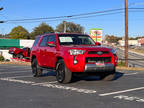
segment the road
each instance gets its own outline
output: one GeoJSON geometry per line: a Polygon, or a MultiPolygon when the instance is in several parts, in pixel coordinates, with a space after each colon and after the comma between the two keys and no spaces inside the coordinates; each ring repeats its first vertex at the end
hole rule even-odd
{"type": "Polygon", "coordinates": [[[36,78],[32,77],[31,73],[31,69],[30,66],[25,66],[1,64],[0,67],[0,108],[143,108],[144,104],[144,72],[140,71],[119,71],[117,70],[114,81],[105,81],[99,80],[99,76],[80,77],[76,78],[72,83],[68,84],[60,84],[56,81],[55,76],[55,72],[51,72],[45,71],[44,72],[42,77],[36,78]]]}
{"type": "MultiPolygon", "coordinates": [[[[144,55],[140,55],[135,53],[129,52],[128,54],[128,58],[131,60],[128,60],[130,66],[133,67],[144,67],[144,55]]],[[[124,50],[118,48],[117,53],[119,59],[124,59],[125,55],[124,54],[124,50]]]]}

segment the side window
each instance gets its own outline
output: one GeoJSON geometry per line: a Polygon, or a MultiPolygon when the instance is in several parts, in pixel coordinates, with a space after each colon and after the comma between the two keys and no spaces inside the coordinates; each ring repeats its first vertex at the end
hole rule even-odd
{"type": "Polygon", "coordinates": [[[40,39],[40,37],[37,37],[35,40],[34,44],[32,45],[35,46],[36,46],[40,39]]]}
{"type": "Polygon", "coordinates": [[[26,51],[27,49],[28,48],[24,48],[22,49],[26,51]]]}
{"type": "Polygon", "coordinates": [[[56,46],[56,35],[51,35],[49,36],[48,37],[48,42],[53,41],[55,44],[56,46]]]}
{"type": "Polygon", "coordinates": [[[40,44],[40,46],[47,46],[47,36],[44,36],[40,44]]]}

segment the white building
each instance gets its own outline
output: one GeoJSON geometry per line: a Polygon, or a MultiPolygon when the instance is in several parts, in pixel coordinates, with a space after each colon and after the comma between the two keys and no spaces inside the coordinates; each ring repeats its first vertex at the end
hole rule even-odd
{"type": "MultiPolygon", "coordinates": [[[[138,40],[128,40],[128,45],[138,46],[139,45],[138,40]]],[[[120,46],[125,46],[125,41],[124,40],[120,40],[118,41],[120,46]]]]}

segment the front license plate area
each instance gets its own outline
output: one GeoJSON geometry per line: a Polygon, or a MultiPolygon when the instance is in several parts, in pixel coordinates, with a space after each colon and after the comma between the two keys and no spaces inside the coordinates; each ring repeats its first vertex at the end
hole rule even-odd
{"type": "Polygon", "coordinates": [[[104,62],[98,62],[97,61],[96,66],[100,67],[104,67],[105,66],[104,62]]]}

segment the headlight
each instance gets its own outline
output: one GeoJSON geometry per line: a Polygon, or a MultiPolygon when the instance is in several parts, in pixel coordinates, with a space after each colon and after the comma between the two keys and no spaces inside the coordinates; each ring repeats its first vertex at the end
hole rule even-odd
{"type": "Polygon", "coordinates": [[[117,50],[116,49],[112,49],[111,52],[114,54],[116,54],[117,50]]]}
{"type": "Polygon", "coordinates": [[[74,55],[83,54],[87,51],[83,50],[72,49],[70,50],[69,51],[70,55],[74,55]]]}

